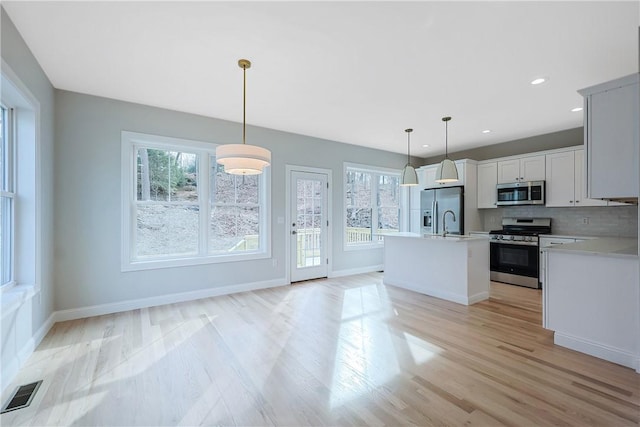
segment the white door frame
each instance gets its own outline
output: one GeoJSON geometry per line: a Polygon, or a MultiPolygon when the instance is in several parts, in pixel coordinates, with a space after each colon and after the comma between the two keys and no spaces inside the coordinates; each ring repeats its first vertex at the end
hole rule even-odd
{"type": "Polygon", "coordinates": [[[291,285],[291,254],[292,248],[290,235],[292,219],[291,216],[291,172],[295,171],[300,172],[318,173],[327,175],[328,188],[327,191],[327,220],[330,222],[327,228],[326,255],[328,259],[327,270],[329,278],[332,272],[332,257],[333,221],[332,191],[333,187],[332,176],[332,170],[330,169],[291,165],[287,164],[285,168],[285,192],[286,196],[285,219],[286,249],[286,282],[291,285]]]}

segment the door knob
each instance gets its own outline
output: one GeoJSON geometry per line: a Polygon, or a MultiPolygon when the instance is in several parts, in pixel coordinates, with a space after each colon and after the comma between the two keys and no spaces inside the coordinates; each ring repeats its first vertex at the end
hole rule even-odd
{"type": "Polygon", "coordinates": [[[291,233],[292,235],[296,235],[297,233],[296,229],[295,231],[294,229],[291,233]]]}

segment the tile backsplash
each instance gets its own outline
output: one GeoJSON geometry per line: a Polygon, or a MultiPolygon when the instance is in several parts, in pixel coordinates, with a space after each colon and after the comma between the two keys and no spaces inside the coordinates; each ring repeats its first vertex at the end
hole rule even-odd
{"type": "Polygon", "coordinates": [[[541,206],[516,206],[491,209],[480,209],[481,217],[485,231],[488,231],[501,228],[501,221],[503,217],[551,217],[552,233],[562,235],[638,237],[638,206],[587,207],[571,208],[552,208],[541,206]]]}

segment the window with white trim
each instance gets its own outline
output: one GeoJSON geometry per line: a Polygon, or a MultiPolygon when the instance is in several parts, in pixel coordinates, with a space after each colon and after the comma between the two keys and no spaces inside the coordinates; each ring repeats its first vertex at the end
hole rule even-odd
{"type": "Polygon", "coordinates": [[[14,168],[15,164],[14,160],[15,144],[13,129],[13,110],[3,105],[0,105],[0,191],[0,286],[4,286],[14,282],[14,244],[15,226],[14,228],[15,203],[14,168]]]}
{"type": "Polygon", "coordinates": [[[383,244],[383,234],[395,233],[399,231],[400,205],[400,173],[389,170],[371,167],[355,165],[345,165],[345,234],[344,239],[345,247],[351,248],[376,246],[383,244]]]}
{"type": "Polygon", "coordinates": [[[123,270],[131,270],[270,257],[268,215],[269,167],[262,175],[240,176],[227,174],[215,160],[215,144],[129,132],[122,132],[123,168],[123,270]]]}

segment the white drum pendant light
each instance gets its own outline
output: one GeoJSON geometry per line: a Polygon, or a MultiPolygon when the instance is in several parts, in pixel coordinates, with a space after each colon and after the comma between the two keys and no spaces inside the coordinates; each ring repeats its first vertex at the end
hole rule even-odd
{"type": "Polygon", "coordinates": [[[447,183],[454,182],[459,180],[457,168],[454,162],[448,158],[448,123],[451,119],[451,117],[443,117],[442,119],[445,123],[445,157],[438,167],[436,173],[436,177],[435,182],[442,183],[447,183]]]}
{"type": "Polygon", "coordinates": [[[264,167],[269,166],[271,161],[271,152],[264,148],[257,146],[246,144],[246,69],[251,67],[251,61],[244,59],[239,59],[238,64],[243,70],[243,127],[242,144],[229,144],[221,145],[216,148],[216,161],[224,166],[225,172],[236,175],[255,175],[263,172],[264,167]]]}
{"type": "Polygon", "coordinates": [[[414,186],[418,185],[418,179],[416,171],[414,167],[410,163],[410,134],[414,129],[404,129],[407,134],[408,142],[407,141],[408,146],[407,163],[402,172],[401,182],[400,185],[403,186],[414,186]]]}

